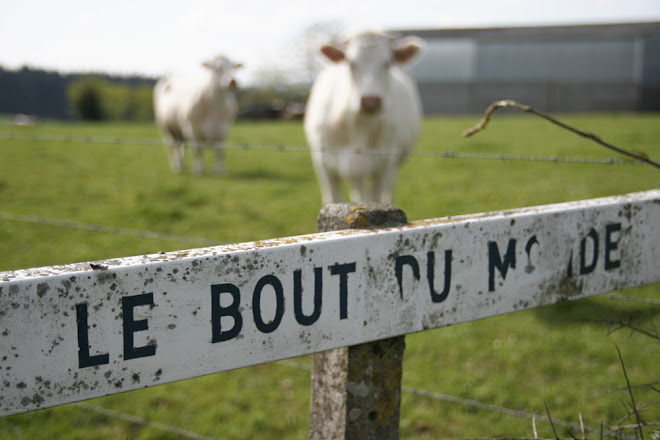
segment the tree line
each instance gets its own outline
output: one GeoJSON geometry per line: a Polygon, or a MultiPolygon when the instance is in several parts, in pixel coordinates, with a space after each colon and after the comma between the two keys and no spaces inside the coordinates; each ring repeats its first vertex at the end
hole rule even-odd
{"type": "MultiPolygon", "coordinates": [[[[18,70],[7,70],[0,66],[0,114],[23,114],[46,118],[65,120],[120,121],[146,121],[153,120],[153,87],[157,79],[137,76],[116,76],[99,73],[79,74],[79,73],[67,74],[24,67],[18,70]]],[[[267,119],[299,117],[309,89],[309,84],[289,84],[273,71],[262,72],[261,85],[251,87],[239,87],[237,94],[240,109],[239,118],[248,119],[267,119]]]]}
{"type": "Polygon", "coordinates": [[[67,119],[102,120],[149,120],[153,118],[152,90],[156,80],[152,78],[133,76],[117,76],[93,73],[87,74],[63,74],[56,72],[24,67],[18,70],[6,70],[0,66],[0,113],[32,115],[45,118],[67,119]]]}

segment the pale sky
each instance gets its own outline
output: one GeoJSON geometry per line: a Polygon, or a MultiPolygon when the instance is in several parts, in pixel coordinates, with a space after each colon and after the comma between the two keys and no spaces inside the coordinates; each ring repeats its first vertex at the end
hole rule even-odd
{"type": "Polygon", "coordinates": [[[249,82],[260,69],[286,64],[295,54],[291,48],[310,24],[335,20],[345,29],[404,29],[544,25],[660,21],[660,0],[554,0],[546,2],[531,0],[286,0],[188,0],[183,2],[170,0],[0,0],[0,67],[14,69],[24,66],[69,72],[101,71],[116,74],[135,74],[158,76],[169,72],[186,71],[217,54],[224,54],[245,65],[242,78],[249,82]]]}

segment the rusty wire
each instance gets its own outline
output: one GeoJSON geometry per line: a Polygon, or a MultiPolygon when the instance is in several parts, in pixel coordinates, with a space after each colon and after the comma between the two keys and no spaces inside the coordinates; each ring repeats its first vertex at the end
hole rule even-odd
{"type": "Polygon", "coordinates": [[[552,123],[573,133],[593,141],[604,147],[660,169],[660,163],[651,159],[645,154],[641,154],[627,150],[605,141],[599,137],[592,133],[581,130],[562,122],[546,113],[540,111],[530,106],[522,104],[509,99],[493,102],[487,109],[481,121],[475,126],[465,131],[462,135],[464,137],[469,137],[485,129],[495,111],[501,108],[511,108],[536,115],[552,123]]]}
{"type": "MultiPolygon", "coordinates": [[[[493,405],[470,399],[466,399],[458,397],[407,386],[402,386],[401,389],[406,392],[434,400],[440,400],[501,413],[522,418],[529,418],[535,420],[551,421],[547,417],[534,414],[523,411],[493,405]]],[[[570,428],[587,430],[596,433],[602,433],[608,436],[617,436],[615,432],[608,430],[601,431],[601,428],[591,427],[564,421],[553,418],[551,422],[570,428]]],[[[275,363],[306,371],[311,371],[311,366],[300,362],[288,360],[280,360],[275,363]]]]}
{"type": "MultiPolygon", "coordinates": [[[[494,153],[457,152],[448,150],[441,152],[415,152],[406,155],[410,157],[419,157],[473,159],[508,161],[528,161],[562,163],[583,163],[607,165],[644,165],[644,160],[627,160],[615,158],[604,159],[600,158],[524,155],[494,153]]],[[[26,222],[100,232],[135,236],[205,245],[220,245],[228,243],[200,238],[187,237],[155,232],[69,221],[0,212],[0,219],[11,221],[26,222]]],[[[100,144],[149,146],[167,146],[161,140],[144,138],[136,139],[102,136],[81,136],[42,134],[27,135],[11,133],[0,133],[0,139],[100,144]]],[[[432,399],[448,401],[525,418],[530,417],[544,419],[544,417],[516,410],[495,406],[481,402],[404,386],[402,390],[432,399]]],[[[152,425],[156,428],[191,438],[207,438],[196,434],[152,422],[83,403],[76,403],[79,407],[102,413],[109,416],[132,420],[136,423],[152,425]]],[[[244,143],[240,144],[224,144],[223,148],[250,151],[311,152],[307,146],[252,144],[244,143]]],[[[290,361],[279,361],[278,363],[301,369],[310,369],[307,365],[290,361]]],[[[381,155],[397,155],[390,152],[357,150],[358,154],[381,155]]],[[[554,423],[574,428],[580,426],[573,423],[552,419],[554,423]]],[[[614,299],[625,300],[636,300],[636,298],[624,297],[620,295],[608,295],[614,299]]],[[[604,433],[595,428],[587,427],[588,431],[604,433]]],[[[606,436],[614,433],[605,431],[606,436]]],[[[204,145],[210,148],[214,145],[204,145]]]]}
{"type": "MultiPolygon", "coordinates": [[[[408,157],[440,158],[449,159],[474,159],[504,161],[521,161],[563,163],[581,163],[607,165],[644,165],[642,160],[629,160],[617,158],[599,158],[552,156],[527,155],[500,153],[460,152],[449,150],[444,151],[433,151],[429,152],[419,151],[403,154],[408,157]]],[[[0,139],[7,140],[20,140],[100,144],[148,146],[167,146],[161,140],[144,138],[134,139],[120,137],[98,136],[80,136],[45,134],[37,134],[27,135],[10,133],[0,133],[0,139]]],[[[302,146],[278,144],[274,145],[239,143],[227,143],[222,146],[227,149],[251,151],[308,152],[312,151],[306,146],[302,146]]],[[[401,155],[386,151],[355,149],[356,154],[373,155],[402,156],[401,155]]],[[[215,147],[212,145],[201,145],[207,147],[215,147]]]]}
{"type": "MultiPolygon", "coordinates": [[[[0,219],[11,221],[25,222],[99,232],[136,236],[147,238],[211,245],[219,245],[224,243],[206,239],[181,236],[155,232],[77,222],[66,220],[62,220],[26,215],[13,214],[0,211],[0,219]]],[[[420,396],[436,400],[440,400],[474,407],[523,418],[529,418],[550,421],[550,419],[545,417],[518,410],[501,407],[478,401],[429,391],[412,387],[402,386],[402,390],[420,396]]],[[[191,439],[206,439],[210,438],[187,431],[161,424],[137,417],[82,402],[74,404],[79,407],[100,413],[110,417],[118,418],[172,433],[191,439]]],[[[586,430],[620,438],[631,439],[635,438],[620,433],[581,425],[552,418],[553,423],[568,427],[586,429],[586,430]]],[[[279,364],[302,370],[310,370],[310,365],[290,360],[282,360],[274,362],[279,364]]],[[[611,294],[604,297],[613,299],[633,301],[638,300],[645,301],[646,299],[611,294]]]]}
{"type": "Polygon", "coordinates": [[[209,246],[228,244],[229,243],[201,238],[189,237],[164,233],[140,230],[111,226],[102,225],[41,217],[29,215],[16,214],[0,211],[0,219],[10,221],[64,227],[74,229],[116,234],[121,235],[135,236],[145,238],[172,241],[209,246]]]}
{"type": "Polygon", "coordinates": [[[110,417],[130,422],[130,423],[142,426],[146,426],[184,438],[195,440],[215,440],[215,437],[202,436],[193,432],[159,423],[151,421],[147,419],[112,410],[96,405],[91,404],[87,402],[79,402],[72,404],[79,408],[95,412],[110,417]]]}

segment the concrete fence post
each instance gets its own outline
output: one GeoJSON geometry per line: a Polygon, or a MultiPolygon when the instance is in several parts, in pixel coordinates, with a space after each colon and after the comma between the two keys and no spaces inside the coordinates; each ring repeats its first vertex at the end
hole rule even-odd
{"type": "MultiPolygon", "coordinates": [[[[400,408],[402,365],[405,337],[401,336],[332,350],[313,355],[309,438],[313,440],[328,440],[332,439],[353,440],[377,439],[381,440],[398,439],[400,408]]],[[[360,204],[329,204],[321,210],[317,223],[317,232],[322,232],[355,228],[359,229],[403,226],[408,222],[405,213],[398,208],[372,203],[360,204]]]]}

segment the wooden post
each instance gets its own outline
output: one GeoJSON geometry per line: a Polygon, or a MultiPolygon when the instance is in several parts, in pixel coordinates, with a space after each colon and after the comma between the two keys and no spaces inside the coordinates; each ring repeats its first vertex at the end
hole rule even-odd
{"type": "MultiPolygon", "coordinates": [[[[309,439],[316,440],[343,439],[377,439],[381,440],[398,439],[400,408],[402,365],[406,337],[400,336],[377,341],[331,350],[313,355],[310,421],[309,439]]],[[[360,229],[403,226],[408,222],[405,213],[397,208],[373,203],[363,204],[329,204],[321,210],[317,223],[318,232],[356,228],[360,229]]]]}

